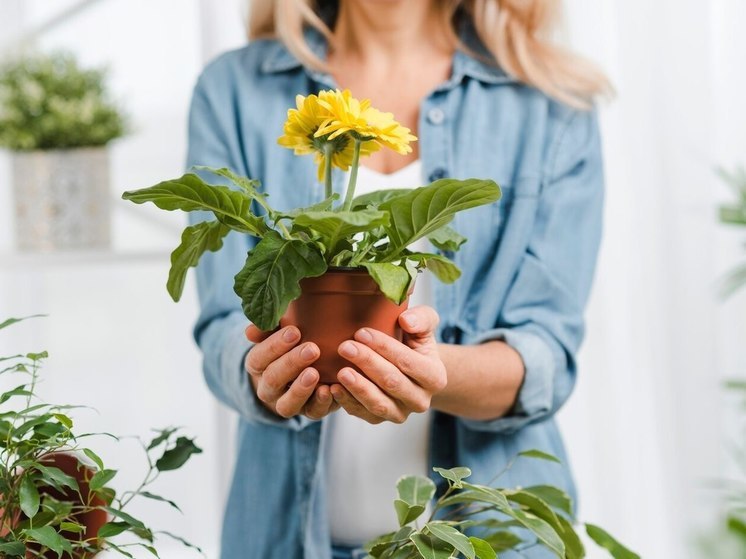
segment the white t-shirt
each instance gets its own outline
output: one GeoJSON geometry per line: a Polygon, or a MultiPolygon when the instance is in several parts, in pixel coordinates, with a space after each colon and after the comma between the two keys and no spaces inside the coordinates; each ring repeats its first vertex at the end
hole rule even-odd
{"type": "MultiPolygon", "coordinates": [[[[430,413],[413,414],[401,425],[388,422],[372,425],[339,409],[328,418],[328,441],[326,448],[327,493],[332,541],[336,544],[358,545],[374,537],[396,529],[398,525],[393,503],[396,496],[396,482],[403,475],[428,475],[429,426],[430,413]]],[[[356,195],[389,188],[413,188],[423,184],[421,161],[416,160],[397,172],[385,175],[361,166],[358,173],[356,195]]],[[[429,272],[421,272],[418,277],[409,305],[432,304],[431,278],[429,272]]],[[[423,239],[412,248],[416,250],[429,250],[427,241],[423,239]]]]}

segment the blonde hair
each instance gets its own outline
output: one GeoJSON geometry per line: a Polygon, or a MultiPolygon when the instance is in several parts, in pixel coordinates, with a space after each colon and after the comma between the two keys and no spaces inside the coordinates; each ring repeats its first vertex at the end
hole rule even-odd
{"type": "MultiPolygon", "coordinates": [[[[454,25],[456,13],[462,8],[470,18],[479,39],[497,63],[506,73],[560,101],[577,108],[589,109],[595,97],[611,94],[612,88],[607,78],[593,63],[554,44],[548,38],[558,19],[560,0],[436,0],[440,19],[446,32],[446,38],[452,47],[472,52],[460,41],[454,25]]],[[[315,55],[304,39],[303,26],[311,26],[324,35],[328,41],[333,42],[332,31],[321,17],[319,3],[315,0],[252,0],[249,18],[249,38],[278,37],[305,66],[319,70],[327,70],[325,63],[315,55]]]]}

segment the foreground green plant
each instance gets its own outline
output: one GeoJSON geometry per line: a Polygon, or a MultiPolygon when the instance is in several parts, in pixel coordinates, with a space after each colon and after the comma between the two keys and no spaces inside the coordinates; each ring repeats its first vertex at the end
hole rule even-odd
{"type": "Polygon", "coordinates": [[[35,55],[13,62],[0,67],[0,146],[16,151],[62,149],[97,146],[102,146],[125,133],[124,118],[117,107],[108,100],[104,88],[105,73],[100,70],[82,70],[71,55],[55,54],[50,56],[35,55]]]}
{"type": "MultiPolygon", "coordinates": [[[[726,171],[723,169],[718,169],[718,174],[724,182],[730,186],[733,190],[735,195],[735,200],[728,204],[721,205],[719,212],[720,221],[725,224],[743,227],[746,227],[746,169],[740,167],[731,172],[726,171]]],[[[723,282],[722,291],[724,296],[731,295],[746,284],[746,262],[744,262],[729,273],[723,282]]]]}
{"type": "Polygon", "coordinates": [[[439,250],[453,252],[467,240],[448,226],[456,213],[500,200],[501,192],[495,181],[474,179],[465,180],[441,179],[421,188],[385,190],[354,197],[359,158],[385,146],[405,154],[413,137],[387,113],[381,113],[370,107],[367,101],[358,102],[346,92],[325,91],[316,96],[299,97],[297,110],[291,109],[280,143],[300,154],[315,153],[319,167],[318,177],[326,184],[326,199],[309,207],[280,212],[270,206],[257,181],[236,175],[231,170],[200,167],[196,169],[230,180],[234,188],[209,184],[194,172],[144,189],[124,193],[123,198],[139,204],[149,202],[164,210],[208,211],[216,218],[185,228],[179,245],[172,254],[167,289],[176,302],[181,297],[188,267],[196,266],[205,251],[218,251],[230,230],[260,239],[248,255],[244,266],[235,277],[234,290],[241,299],[246,316],[261,330],[274,330],[291,302],[300,296],[299,280],[322,275],[331,267],[365,267],[386,297],[398,304],[405,299],[419,269],[426,268],[443,282],[451,283],[460,277],[460,270],[450,259],[435,253],[412,251],[409,246],[426,237],[439,250]],[[351,170],[343,202],[332,192],[331,166],[351,170]]]}
{"type": "MultiPolygon", "coordinates": [[[[175,503],[149,490],[161,473],[181,468],[193,455],[201,452],[192,439],[181,435],[173,428],[161,430],[147,443],[139,439],[147,466],[142,482],[133,490],[118,493],[109,485],[118,472],[107,467],[99,456],[85,441],[97,435],[93,433],[77,434],[69,411],[76,406],[48,404],[39,400],[35,391],[42,362],[48,357],[47,351],[0,357],[0,379],[5,385],[18,376],[24,381],[0,395],[0,557],[48,557],[50,553],[76,557],[89,556],[103,550],[113,551],[126,557],[133,557],[133,548],[141,548],[158,558],[154,542],[157,534],[173,538],[198,551],[196,547],[179,537],[164,531],[155,531],[126,511],[135,499],[158,500],[179,510],[175,503]],[[61,452],[74,454],[92,475],[87,482],[89,492],[84,492],[76,478],[50,464],[49,457],[61,452]],[[96,512],[109,518],[95,537],[85,539],[86,527],[81,524],[81,516],[96,512]]],[[[23,319],[8,319],[0,324],[1,330],[23,319]]],[[[97,434],[115,438],[109,434],[97,434]]]]}
{"type": "MultiPolygon", "coordinates": [[[[585,557],[584,545],[575,529],[573,507],[570,497],[557,487],[542,485],[513,489],[508,489],[470,483],[465,480],[472,474],[468,468],[459,467],[451,469],[433,468],[448,483],[448,489],[434,502],[431,515],[421,527],[417,522],[435,494],[436,486],[429,478],[414,476],[402,477],[397,484],[398,498],[393,502],[399,523],[399,529],[373,540],[366,545],[369,559],[444,559],[455,558],[480,559],[496,559],[499,553],[509,550],[520,550],[535,546],[545,547],[561,559],[579,559],[585,557]]],[[[615,559],[639,559],[638,555],[629,550],[598,526],[585,524],[586,534],[615,559]]],[[[547,460],[559,462],[555,457],[537,450],[521,452],[518,457],[547,460]]],[[[496,478],[512,467],[514,460],[496,478]]]]}

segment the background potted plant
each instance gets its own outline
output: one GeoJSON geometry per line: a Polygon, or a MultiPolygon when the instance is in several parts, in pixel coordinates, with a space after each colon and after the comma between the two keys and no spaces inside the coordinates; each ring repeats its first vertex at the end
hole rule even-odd
{"type": "Polygon", "coordinates": [[[0,146],[13,151],[13,183],[16,244],[22,250],[43,251],[57,249],[106,249],[110,243],[109,182],[109,154],[105,146],[112,140],[123,135],[125,128],[124,119],[118,108],[108,100],[104,87],[104,72],[100,70],[82,70],[71,55],[57,54],[49,56],[36,55],[16,60],[0,68],[0,146]]]}
{"type": "MultiPolygon", "coordinates": [[[[488,485],[473,484],[465,481],[471,474],[470,468],[434,469],[447,485],[432,507],[432,512],[424,523],[417,522],[436,493],[436,485],[431,479],[419,476],[403,476],[397,483],[397,498],[394,502],[399,528],[367,543],[368,559],[444,559],[455,558],[478,559],[497,559],[499,553],[510,550],[520,551],[535,546],[543,547],[561,559],[581,559],[587,555],[580,536],[575,529],[576,522],[570,497],[562,490],[552,486],[544,485],[510,489],[491,486],[521,458],[560,461],[555,457],[536,449],[519,453],[488,485]]],[[[638,555],[625,547],[603,529],[593,524],[585,524],[586,533],[596,544],[607,551],[614,559],[639,559],[638,555]]]]}
{"type": "Polygon", "coordinates": [[[362,326],[369,326],[398,337],[397,316],[404,310],[418,270],[428,268],[440,281],[454,282],[461,273],[452,261],[437,253],[410,251],[411,245],[426,236],[436,248],[455,251],[467,240],[447,226],[457,212],[498,201],[502,193],[495,181],[442,179],[417,189],[385,190],[354,197],[360,158],[384,147],[406,154],[414,137],[389,114],[374,109],[368,100],[358,101],[347,92],[329,90],[305,97],[297,96],[297,109],[290,109],[280,144],[300,154],[313,154],[318,164],[318,179],[324,182],[326,198],[313,206],[280,212],[270,206],[257,181],[234,174],[231,170],[200,167],[196,170],[227,178],[234,187],[210,185],[194,172],[147,188],[124,193],[123,198],[138,203],[151,202],[163,210],[210,211],[216,218],[186,228],[172,258],[167,288],[174,301],[180,299],[188,267],[197,265],[203,252],[220,250],[223,238],[230,230],[260,238],[235,277],[234,290],[242,300],[244,313],[256,326],[265,331],[289,324],[297,324],[305,340],[313,340],[322,350],[316,363],[322,382],[333,383],[340,368],[352,365],[336,354],[338,345],[362,326]],[[333,193],[331,167],[349,170],[349,181],[342,199],[333,193]]]}
{"type": "MultiPolygon", "coordinates": [[[[128,505],[135,499],[150,499],[164,502],[178,509],[174,502],[151,492],[151,486],[161,472],[179,469],[194,454],[201,452],[192,439],[181,435],[173,428],[160,430],[148,444],[140,440],[147,466],[142,482],[136,489],[118,493],[110,485],[118,471],[108,468],[89,444],[82,444],[96,434],[76,434],[68,411],[75,406],[43,403],[36,397],[35,390],[41,364],[47,356],[46,351],[0,357],[0,379],[4,386],[15,386],[0,394],[0,557],[88,558],[105,549],[132,558],[133,548],[141,548],[158,557],[154,542],[157,534],[169,536],[199,551],[195,546],[172,534],[154,530],[128,512],[128,505]],[[22,382],[10,382],[21,378],[22,382]]],[[[0,330],[17,323],[20,319],[8,319],[0,324],[0,330]]]]}

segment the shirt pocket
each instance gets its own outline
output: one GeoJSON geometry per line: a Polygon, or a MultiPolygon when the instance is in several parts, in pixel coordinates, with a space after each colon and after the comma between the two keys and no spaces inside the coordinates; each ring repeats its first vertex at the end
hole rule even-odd
{"type": "Polygon", "coordinates": [[[491,229],[498,236],[503,233],[508,221],[512,220],[515,215],[513,210],[520,207],[524,207],[526,202],[533,201],[539,196],[541,185],[541,178],[537,176],[535,177],[519,177],[508,181],[498,182],[502,192],[502,198],[491,206],[492,215],[491,218],[491,229]]]}

